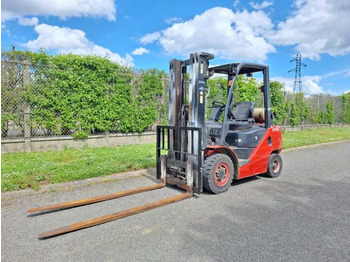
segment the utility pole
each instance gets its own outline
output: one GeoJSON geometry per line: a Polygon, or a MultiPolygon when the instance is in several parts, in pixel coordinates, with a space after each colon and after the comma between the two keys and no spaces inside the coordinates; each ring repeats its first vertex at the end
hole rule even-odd
{"type": "Polygon", "coordinates": [[[295,58],[290,61],[291,62],[296,62],[296,64],[295,68],[288,71],[288,73],[294,71],[295,71],[295,77],[294,81],[293,92],[302,92],[301,72],[301,67],[306,67],[307,65],[301,62],[301,54],[302,53],[298,52],[295,58]]]}

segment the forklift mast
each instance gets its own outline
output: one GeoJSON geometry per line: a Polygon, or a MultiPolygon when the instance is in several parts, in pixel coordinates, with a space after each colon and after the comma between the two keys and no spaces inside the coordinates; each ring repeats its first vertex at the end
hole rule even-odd
{"type": "Polygon", "coordinates": [[[205,116],[206,104],[205,106],[206,82],[209,78],[209,60],[214,58],[213,54],[205,53],[193,53],[188,60],[177,60],[175,59],[170,61],[169,93],[169,126],[157,126],[157,178],[166,177],[166,183],[175,185],[184,189],[187,191],[199,193],[203,191],[203,180],[201,174],[201,168],[204,158],[203,150],[206,146],[205,116]]]}
{"type": "MultiPolygon", "coordinates": [[[[170,61],[169,97],[169,126],[190,127],[197,127],[201,129],[203,134],[205,134],[205,98],[206,82],[209,78],[209,60],[214,58],[213,54],[203,53],[193,53],[188,60],[178,60],[174,59],[170,61]],[[187,88],[187,68],[189,65],[189,83],[187,88]]],[[[173,141],[174,147],[180,149],[180,143],[176,143],[182,139],[178,138],[180,140],[173,141]]],[[[204,146],[205,136],[202,136],[202,146],[204,146]]]]}

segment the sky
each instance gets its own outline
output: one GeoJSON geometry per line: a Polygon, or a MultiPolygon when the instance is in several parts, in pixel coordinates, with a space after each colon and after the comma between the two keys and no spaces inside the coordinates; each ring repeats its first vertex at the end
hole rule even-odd
{"type": "Polygon", "coordinates": [[[287,72],[295,67],[295,62],[290,62],[299,51],[306,66],[301,68],[303,90],[307,95],[318,94],[339,95],[350,91],[350,0],[271,0],[263,1],[223,0],[219,1],[201,0],[171,0],[165,1],[149,0],[145,1],[134,0],[1,0],[1,47],[8,50],[14,45],[19,50],[37,50],[43,47],[49,54],[70,53],[86,55],[93,54],[109,58],[114,61],[140,69],[155,68],[168,71],[169,59],[187,59],[192,52],[207,52],[215,54],[215,59],[210,61],[211,65],[217,65],[243,61],[267,64],[270,68],[270,79],[285,83],[287,91],[292,91],[295,72],[287,72]]]}

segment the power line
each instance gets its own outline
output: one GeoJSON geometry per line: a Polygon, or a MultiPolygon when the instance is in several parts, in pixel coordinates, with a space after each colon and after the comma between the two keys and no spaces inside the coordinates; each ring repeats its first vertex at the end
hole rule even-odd
{"type": "Polygon", "coordinates": [[[294,81],[293,92],[302,92],[301,72],[301,67],[306,67],[307,65],[301,62],[301,54],[299,51],[296,55],[296,57],[289,62],[296,62],[296,64],[295,68],[288,71],[288,73],[294,71],[295,71],[295,77],[294,81]]]}
{"type": "MultiPolygon", "coordinates": [[[[42,51],[43,49],[35,48],[31,48],[26,46],[17,45],[9,43],[1,43],[2,48],[3,46],[7,46],[12,47],[10,48],[14,51],[17,51],[18,49],[31,50],[38,51],[42,51]]],[[[48,49],[44,49],[46,51],[50,51],[52,49],[46,50],[48,49]]]]}

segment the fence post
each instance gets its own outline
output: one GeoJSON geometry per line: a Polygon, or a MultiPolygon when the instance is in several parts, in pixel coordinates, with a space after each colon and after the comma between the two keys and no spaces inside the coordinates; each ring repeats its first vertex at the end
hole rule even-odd
{"type": "Polygon", "coordinates": [[[110,135],[109,137],[110,132],[108,130],[105,134],[105,142],[107,147],[111,146],[110,145],[110,135]]]}
{"type": "MultiPolygon", "coordinates": [[[[25,152],[31,152],[31,128],[29,123],[30,121],[30,105],[25,98],[24,103],[24,134],[25,148],[25,152]]],[[[30,81],[29,68],[29,64],[25,61],[24,60],[23,67],[23,89],[26,93],[27,89],[28,84],[29,86],[30,81]]]]}

